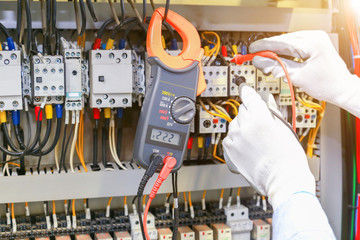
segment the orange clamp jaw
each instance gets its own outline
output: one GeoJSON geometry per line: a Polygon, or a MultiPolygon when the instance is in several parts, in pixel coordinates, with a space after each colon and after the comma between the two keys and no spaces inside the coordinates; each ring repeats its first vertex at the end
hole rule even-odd
{"type": "Polygon", "coordinates": [[[167,22],[178,32],[182,39],[183,43],[182,52],[177,56],[171,56],[165,51],[162,45],[162,23],[165,11],[165,8],[158,8],[154,12],[149,25],[147,37],[147,50],[149,57],[157,57],[167,66],[174,69],[182,69],[190,66],[195,61],[199,62],[199,75],[197,91],[197,97],[206,89],[206,85],[202,70],[201,61],[204,51],[201,47],[200,37],[194,26],[184,18],[178,14],[170,10],[168,11],[167,22]]]}
{"type": "Polygon", "coordinates": [[[235,62],[236,64],[241,65],[245,62],[248,61],[252,61],[252,60],[255,56],[259,56],[273,59],[277,60],[277,56],[274,52],[268,51],[263,51],[255,53],[251,54],[247,54],[245,55],[237,54],[231,61],[231,62],[235,62]]]}

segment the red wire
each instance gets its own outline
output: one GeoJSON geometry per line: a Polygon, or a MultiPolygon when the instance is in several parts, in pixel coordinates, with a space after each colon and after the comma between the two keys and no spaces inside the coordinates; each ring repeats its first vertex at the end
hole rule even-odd
{"type": "Polygon", "coordinates": [[[147,239],[148,240],[150,240],[150,237],[148,233],[147,226],[147,217],[149,210],[152,200],[151,198],[150,198],[147,203],[144,213],[143,222],[145,235],[147,239]]]}
{"type": "Polygon", "coordinates": [[[284,72],[287,79],[291,96],[292,106],[292,127],[296,134],[296,115],[295,96],[293,86],[288,72],[285,65],[282,60],[278,57],[276,53],[269,51],[262,51],[256,53],[244,55],[239,54],[235,56],[235,58],[230,62],[235,62],[240,65],[247,61],[252,61],[252,59],[256,56],[257,56],[274,59],[274,60],[278,61],[282,68],[284,72]]]}

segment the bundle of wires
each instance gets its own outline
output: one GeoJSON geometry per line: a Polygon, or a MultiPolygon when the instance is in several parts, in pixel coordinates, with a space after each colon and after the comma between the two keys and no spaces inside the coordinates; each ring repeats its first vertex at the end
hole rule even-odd
{"type": "Polygon", "coordinates": [[[218,34],[214,32],[203,32],[202,34],[201,32],[201,37],[206,43],[206,45],[204,47],[204,55],[203,64],[209,66],[216,58],[217,57],[221,47],[221,42],[220,38],[218,34]],[[210,39],[207,37],[211,36],[215,39],[210,39]]]}

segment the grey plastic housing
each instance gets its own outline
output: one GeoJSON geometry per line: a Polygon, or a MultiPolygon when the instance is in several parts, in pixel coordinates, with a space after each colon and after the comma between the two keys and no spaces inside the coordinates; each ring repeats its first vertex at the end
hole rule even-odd
{"type": "Polygon", "coordinates": [[[164,64],[156,57],[152,57],[148,59],[151,66],[151,77],[146,93],[143,106],[140,114],[135,137],[133,157],[134,161],[142,167],[146,168],[150,165],[151,154],[159,154],[164,157],[169,155],[175,158],[177,162],[173,169],[173,172],[178,170],[181,167],[185,150],[189,135],[191,123],[187,124],[182,124],[175,122],[171,115],[171,105],[174,100],[180,97],[187,97],[193,100],[195,104],[199,72],[199,67],[196,61],[188,67],[183,69],[174,69],[170,68],[164,64]],[[150,139],[151,131],[154,128],[161,129],[165,131],[169,131],[180,135],[179,146],[154,141],[150,139]]]}

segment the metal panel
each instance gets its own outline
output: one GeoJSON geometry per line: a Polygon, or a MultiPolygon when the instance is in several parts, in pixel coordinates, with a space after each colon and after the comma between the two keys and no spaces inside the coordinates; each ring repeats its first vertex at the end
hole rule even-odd
{"type": "MultiPolygon", "coordinates": [[[[16,176],[4,177],[0,176],[0,188],[3,189],[0,198],[0,203],[15,202],[29,202],[55,200],[71,199],[94,198],[116,196],[125,196],[136,195],[137,191],[138,185],[144,173],[144,169],[140,169],[134,164],[130,165],[126,164],[129,170],[121,170],[117,168],[112,171],[106,171],[102,165],[102,171],[93,172],[89,166],[89,172],[82,171],[74,173],[69,172],[57,173],[55,170],[53,174],[48,170],[46,175],[44,172],[30,174],[30,170],[26,176],[16,176]]],[[[206,189],[208,190],[225,188],[242,187],[250,186],[241,175],[231,173],[225,164],[213,164],[215,165],[191,166],[185,166],[180,169],[178,178],[179,186],[179,192],[198,191],[206,189]]],[[[172,192],[171,178],[168,178],[160,188],[159,193],[165,193],[172,192]]],[[[148,195],[158,175],[154,175],[154,177],[150,180],[144,193],[148,195]]]]}

